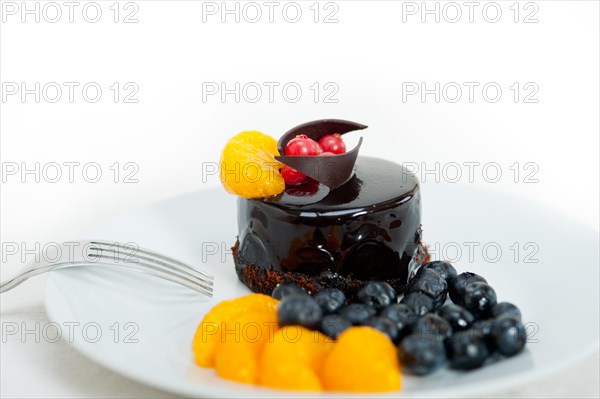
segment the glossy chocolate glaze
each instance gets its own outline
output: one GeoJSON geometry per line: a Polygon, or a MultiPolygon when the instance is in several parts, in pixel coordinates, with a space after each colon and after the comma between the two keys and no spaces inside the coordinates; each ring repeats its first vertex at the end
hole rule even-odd
{"type": "Polygon", "coordinates": [[[421,237],[420,221],[421,213],[419,183],[415,176],[399,164],[380,159],[360,156],[355,166],[355,175],[344,185],[334,190],[315,182],[299,187],[288,187],[284,193],[276,197],[260,199],[238,199],[239,248],[236,263],[238,274],[243,281],[241,267],[246,264],[278,271],[300,273],[314,277],[328,271],[360,280],[381,279],[400,279],[406,282],[410,261],[418,250],[421,237]]]}

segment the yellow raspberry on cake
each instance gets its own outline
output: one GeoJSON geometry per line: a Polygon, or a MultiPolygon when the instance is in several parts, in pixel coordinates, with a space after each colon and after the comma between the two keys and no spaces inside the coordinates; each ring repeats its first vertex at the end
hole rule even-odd
{"type": "Polygon", "coordinates": [[[222,184],[227,191],[245,198],[253,198],[274,196],[284,191],[285,187],[285,182],[279,171],[283,165],[274,158],[280,155],[277,146],[277,140],[263,133],[256,131],[244,131],[231,138],[227,143],[222,153],[220,163],[220,175],[222,184]]]}

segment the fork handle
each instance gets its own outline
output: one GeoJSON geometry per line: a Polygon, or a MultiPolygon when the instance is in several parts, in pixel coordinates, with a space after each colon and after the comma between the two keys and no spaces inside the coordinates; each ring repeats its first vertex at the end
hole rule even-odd
{"type": "Polygon", "coordinates": [[[54,268],[51,265],[46,267],[39,268],[37,269],[33,269],[26,272],[18,275],[7,281],[0,284],[0,294],[1,294],[19,285],[34,276],[45,273],[54,268]]]}

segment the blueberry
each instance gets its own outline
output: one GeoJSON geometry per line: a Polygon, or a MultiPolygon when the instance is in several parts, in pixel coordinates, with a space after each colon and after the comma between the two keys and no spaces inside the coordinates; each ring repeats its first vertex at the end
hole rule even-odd
{"type": "Polygon", "coordinates": [[[519,320],[511,316],[502,316],[495,320],[497,325],[496,346],[498,352],[505,356],[513,356],[520,352],[524,347],[527,340],[527,336],[525,328],[519,320]]]}
{"type": "Polygon", "coordinates": [[[353,303],[341,309],[339,313],[340,315],[348,320],[355,325],[360,325],[370,318],[376,315],[377,311],[371,306],[361,303],[353,303]]]}
{"type": "Polygon", "coordinates": [[[321,308],[315,300],[308,295],[303,294],[301,295],[292,295],[284,297],[280,302],[278,308],[278,320],[281,327],[289,325],[297,325],[305,327],[309,329],[316,329],[319,325],[323,316],[321,308]]]}
{"type": "Polygon", "coordinates": [[[496,350],[498,333],[498,325],[495,319],[488,320],[478,321],[474,323],[471,329],[477,333],[481,334],[490,352],[494,352],[496,350]]]}
{"type": "Polygon", "coordinates": [[[407,335],[412,329],[417,320],[417,315],[405,304],[392,304],[381,311],[379,315],[389,319],[395,323],[398,330],[399,336],[401,338],[407,335]]]}
{"type": "Polygon", "coordinates": [[[280,300],[287,296],[293,295],[308,294],[303,288],[294,283],[288,282],[283,282],[285,283],[280,283],[276,286],[272,292],[272,297],[276,299],[280,300]]]}
{"type": "Polygon", "coordinates": [[[456,304],[463,306],[462,299],[465,289],[469,284],[477,282],[482,282],[487,283],[487,281],[482,277],[474,273],[469,272],[465,272],[460,274],[455,277],[451,277],[448,281],[449,294],[452,301],[456,304]]]}
{"type": "Polygon", "coordinates": [[[321,322],[320,327],[320,331],[324,334],[333,339],[337,339],[344,331],[352,326],[351,322],[345,318],[339,315],[334,314],[324,316],[321,322]]]}
{"type": "Polygon", "coordinates": [[[344,293],[340,290],[335,288],[327,288],[320,290],[316,295],[315,293],[314,298],[320,306],[324,314],[331,314],[336,313],[343,307],[347,304],[346,298],[344,293]]]}
{"type": "Polygon", "coordinates": [[[358,291],[357,296],[359,301],[367,305],[373,306],[376,310],[380,310],[389,305],[397,302],[397,293],[388,283],[379,281],[369,281],[358,291]]]}
{"type": "Polygon", "coordinates": [[[419,317],[424,315],[434,310],[434,304],[433,299],[426,295],[419,292],[415,292],[404,295],[403,299],[399,302],[407,306],[419,317]]]}
{"type": "Polygon", "coordinates": [[[412,334],[404,339],[398,348],[398,358],[404,369],[416,375],[426,375],[431,373],[442,367],[446,361],[446,353],[443,342],[436,339],[430,336],[419,334],[412,334]]]}
{"type": "Polygon", "coordinates": [[[395,323],[391,320],[385,317],[375,316],[365,321],[363,325],[375,328],[385,334],[394,342],[398,342],[399,336],[399,332],[397,327],[395,323]]]}
{"type": "Polygon", "coordinates": [[[439,340],[442,341],[452,335],[452,328],[450,324],[444,319],[437,315],[433,313],[429,313],[419,319],[416,323],[413,330],[413,334],[418,334],[430,336],[434,337],[439,340]]]}
{"type": "Polygon", "coordinates": [[[470,312],[463,308],[457,305],[453,304],[447,304],[437,310],[437,313],[450,324],[454,332],[468,329],[475,322],[475,318],[470,312]]]}
{"type": "Polygon", "coordinates": [[[452,277],[457,277],[457,271],[449,262],[437,260],[438,261],[432,261],[427,263],[422,267],[434,270],[440,274],[445,280],[449,280],[452,277]]]}
{"type": "Polygon", "coordinates": [[[442,306],[446,300],[447,294],[447,282],[437,271],[427,268],[422,268],[417,273],[409,282],[406,288],[405,292],[408,293],[420,292],[429,296],[434,300],[434,307],[442,306]]]}
{"type": "Polygon", "coordinates": [[[497,318],[501,316],[508,315],[513,317],[520,321],[522,320],[520,309],[513,304],[508,302],[501,302],[493,306],[490,310],[490,317],[497,318]]]}
{"type": "Polygon", "coordinates": [[[492,287],[485,283],[481,282],[477,282],[468,285],[464,291],[463,298],[464,307],[476,317],[479,318],[484,317],[497,302],[496,294],[492,287]]]}
{"type": "Polygon", "coordinates": [[[450,367],[455,369],[468,370],[477,368],[482,366],[486,359],[490,356],[490,352],[486,344],[483,336],[480,332],[473,330],[465,330],[454,335],[446,341],[447,354],[450,367]]]}

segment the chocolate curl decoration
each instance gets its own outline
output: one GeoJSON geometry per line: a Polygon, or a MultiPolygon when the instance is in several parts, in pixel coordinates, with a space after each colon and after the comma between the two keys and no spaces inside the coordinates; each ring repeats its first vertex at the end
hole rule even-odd
{"type": "MultiPolygon", "coordinates": [[[[353,173],[353,169],[355,164],[362,141],[362,136],[357,146],[345,153],[328,156],[289,156],[283,155],[274,157],[279,161],[297,170],[332,189],[336,189],[349,180],[353,173]]],[[[304,135],[318,142],[324,136],[337,133],[341,135],[353,131],[365,129],[368,126],[357,123],[343,120],[327,119],[309,122],[290,129],[278,141],[279,153],[284,154],[287,143],[298,135],[304,135]]]]}

